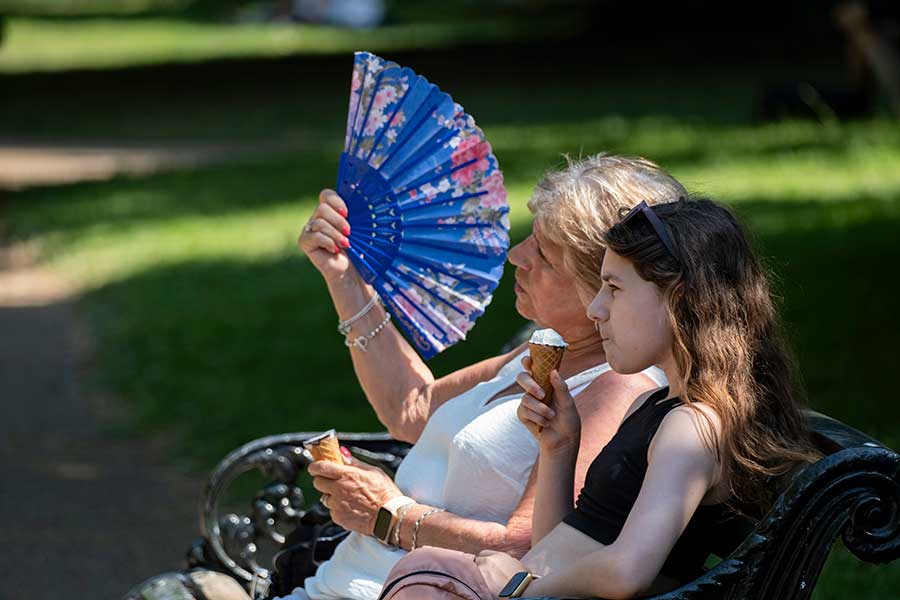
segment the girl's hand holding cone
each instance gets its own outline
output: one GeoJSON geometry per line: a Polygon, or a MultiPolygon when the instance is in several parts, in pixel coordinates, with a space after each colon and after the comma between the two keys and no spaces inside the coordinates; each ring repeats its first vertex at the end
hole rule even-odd
{"type": "Polygon", "coordinates": [[[550,378],[552,393],[549,398],[530,374],[532,363],[530,357],[524,357],[522,363],[526,370],[517,376],[517,382],[526,392],[517,411],[520,420],[538,441],[543,452],[578,446],[580,442],[581,420],[567,385],[556,370],[551,371],[550,378]]]}

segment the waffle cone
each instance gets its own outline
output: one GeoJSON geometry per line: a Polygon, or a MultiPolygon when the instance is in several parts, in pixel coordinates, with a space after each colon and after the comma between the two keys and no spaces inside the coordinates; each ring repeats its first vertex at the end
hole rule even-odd
{"type": "Polygon", "coordinates": [[[345,464],[341,453],[339,442],[334,432],[332,431],[324,435],[304,442],[304,446],[310,453],[315,461],[328,461],[340,464],[345,464]]]}
{"type": "Polygon", "coordinates": [[[550,380],[550,374],[552,370],[559,368],[565,351],[565,346],[553,346],[541,344],[529,343],[530,354],[532,362],[531,371],[531,375],[535,381],[539,384],[545,393],[544,402],[549,404],[552,392],[552,386],[550,380]]]}

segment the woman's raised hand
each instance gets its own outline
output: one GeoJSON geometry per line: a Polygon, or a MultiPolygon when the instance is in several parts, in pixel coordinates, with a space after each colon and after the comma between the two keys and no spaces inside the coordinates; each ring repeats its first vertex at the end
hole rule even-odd
{"type": "Polygon", "coordinates": [[[352,268],[347,254],[341,251],[349,246],[350,226],[346,218],[348,213],[346,204],[334,190],[324,188],[319,195],[319,203],[299,236],[298,245],[327,281],[341,278],[352,268]]]}
{"type": "Polygon", "coordinates": [[[543,451],[554,450],[573,446],[577,448],[580,441],[581,421],[574,402],[567,385],[556,369],[551,372],[550,379],[553,389],[549,404],[545,404],[544,391],[530,375],[531,357],[524,357],[521,362],[526,371],[519,374],[516,381],[526,392],[517,411],[520,420],[538,441],[543,451]]]}

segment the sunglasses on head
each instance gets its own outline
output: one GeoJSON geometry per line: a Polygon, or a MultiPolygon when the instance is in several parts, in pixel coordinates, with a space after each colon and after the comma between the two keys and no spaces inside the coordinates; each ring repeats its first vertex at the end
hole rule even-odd
{"type": "Polygon", "coordinates": [[[645,200],[641,202],[632,208],[620,221],[621,224],[626,224],[637,215],[642,214],[646,217],[657,235],[672,257],[677,259],[677,255],[674,248],[674,245],[662,222],[645,200]]]}

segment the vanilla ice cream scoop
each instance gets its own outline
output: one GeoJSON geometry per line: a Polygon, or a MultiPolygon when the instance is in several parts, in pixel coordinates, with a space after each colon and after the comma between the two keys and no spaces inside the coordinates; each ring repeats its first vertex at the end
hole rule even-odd
{"type": "Polygon", "coordinates": [[[534,344],[538,344],[550,346],[559,346],[566,347],[567,345],[561,336],[553,329],[548,328],[546,329],[536,330],[532,335],[529,343],[534,344]]]}
{"type": "Polygon", "coordinates": [[[552,391],[552,385],[550,381],[550,374],[554,369],[558,370],[562,360],[567,345],[559,334],[552,329],[542,329],[534,332],[529,343],[530,356],[532,361],[531,376],[541,387],[545,394],[543,401],[549,404],[552,391]]]}

